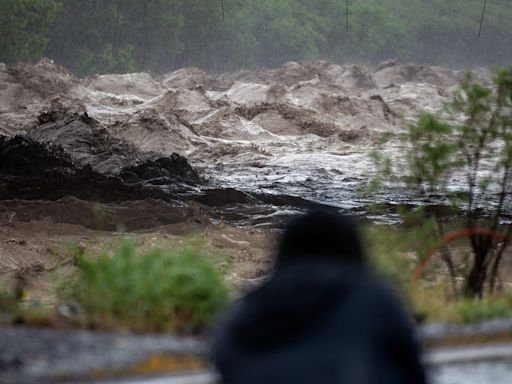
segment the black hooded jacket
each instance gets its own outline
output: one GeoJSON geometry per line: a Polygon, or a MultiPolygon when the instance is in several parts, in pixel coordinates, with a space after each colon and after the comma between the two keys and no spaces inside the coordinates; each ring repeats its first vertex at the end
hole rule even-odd
{"type": "MultiPolygon", "coordinates": [[[[294,384],[309,383],[328,384],[332,383],[357,384],[425,383],[424,371],[419,361],[419,351],[414,339],[411,325],[400,304],[391,290],[368,275],[360,263],[332,257],[332,249],[325,248],[314,258],[308,256],[309,251],[292,258],[289,254],[290,247],[285,242],[293,240],[292,252],[298,252],[297,246],[302,241],[319,240],[309,227],[309,240],[299,239],[302,230],[295,231],[292,224],[285,233],[275,272],[268,281],[239,301],[228,316],[215,338],[212,357],[224,384],[294,384]]],[[[325,235],[320,224],[317,235],[321,237],[325,235]]],[[[358,248],[353,244],[348,247],[354,251],[358,248]]],[[[305,242],[301,250],[309,249],[305,242]]],[[[298,228],[305,227],[303,222],[298,228]]]]}

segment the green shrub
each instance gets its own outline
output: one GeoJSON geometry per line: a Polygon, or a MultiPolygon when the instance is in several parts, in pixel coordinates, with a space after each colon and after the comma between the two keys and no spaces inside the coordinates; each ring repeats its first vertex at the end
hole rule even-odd
{"type": "Polygon", "coordinates": [[[412,192],[426,202],[425,218],[433,217],[439,242],[450,234],[445,231],[446,209],[435,209],[436,205],[448,206],[451,213],[457,213],[462,224],[459,230],[464,230],[471,255],[458,273],[464,279],[463,287],[458,287],[455,260],[448,248],[444,248],[443,261],[450,274],[455,294],[463,293],[465,297],[479,298],[495,292],[499,273],[506,249],[512,238],[512,226],[506,223],[507,201],[505,197],[512,193],[512,120],[510,116],[512,105],[512,69],[501,69],[496,72],[493,88],[481,82],[468,72],[454,92],[451,101],[435,114],[422,113],[402,136],[403,142],[399,158],[391,158],[377,152],[372,155],[376,173],[381,174],[372,187],[386,186],[412,192]]]}
{"type": "Polygon", "coordinates": [[[1,288],[0,289],[0,315],[4,316],[8,315],[12,315],[18,313],[19,309],[19,303],[13,294],[1,288]]]}
{"type": "Polygon", "coordinates": [[[208,261],[204,250],[198,247],[182,246],[169,250],[153,248],[145,252],[137,252],[133,243],[124,241],[112,254],[104,250],[97,258],[92,258],[81,251],[76,251],[76,263],[79,270],[67,286],[61,285],[59,292],[62,301],[77,304],[83,311],[83,321],[90,325],[102,327],[125,327],[138,330],[182,330],[187,327],[194,327],[207,325],[219,309],[225,305],[227,300],[227,290],[217,269],[208,261]]]}
{"type": "Polygon", "coordinates": [[[404,250],[400,248],[402,245],[400,234],[395,233],[390,229],[375,227],[365,233],[367,241],[370,246],[371,251],[370,256],[370,265],[372,269],[394,287],[404,291],[408,290],[410,278],[415,261],[410,259],[404,250]]]}
{"type": "Polygon", "coordinates": [[[77,71],[82,76],[87,75],[107,73],[121,73],[134,72],[136,68],[133,56],[133,51],[134,47],[130,45],[123,47],[115,47],[108,43],[101,52],[93,52],[85,48],[80,53],[80,60],[77,71]]]}
{"type": "Polygon", "coordinates": [[[0,324],[25,324],[35,326],[47,326],[53,324],[54,317],[53,311],[47,306],[37,300],[33,301],[24,300],[21,296],[23,296],[23,293],[18,292],[5,289],[0,287],[0,324]]]}
{"type": "Polygon", "coordinates": [[[49,40],[49,31],[52,25],[62,8],[61,2],[54,0],[0,0],[0,37],[0,61],[12,65],[22,62],[29,62],[38,60],[43,56],[49,40]]]}
{"type": "Polygon", "coordinates": [[[489,299],[482,300],[476,299],[465,299],[460,302],[457,307],[457,313],[463,323],[475,323],[496,318],[507,317],[512,315],[512,308],[504,299],[497,299],[493,300],[489,299]]]}
{"type": "Polygon", "coordinates": [[[430,220],[418,219],[424,212],[420,209],[412,212],[400,212],[402,220],[402,225],[398,226],[381,225],[375,224],[369,227],[364,231],[365,241],[369,249],[371,267],[380,275],[397,288],[405,292],[409,291],[411,276],[416,266],[427,250],[431,249],[439,244],[434,235],[434,222],[430,220]]]}

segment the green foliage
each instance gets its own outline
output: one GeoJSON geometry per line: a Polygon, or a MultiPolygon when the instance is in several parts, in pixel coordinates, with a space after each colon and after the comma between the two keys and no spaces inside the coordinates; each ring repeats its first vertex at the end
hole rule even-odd
{"type": "Polygon", "coordinates": [[[433,193],[439,188],[445,188],[447,179],[455,164],[454,154],[457,148],[455,144],[448,139],[453,134],[453,130],[450,125],[441,121],[434,115],[426,113],[421,115],[417,124],[410,126],[409,130],[405,137],[407,142],[413,150],[407,152],[407,166],[409,173],[408,178],[410,182],[421,188],[425,188],[428,192],[433,193]]]}
{"type": "Polygon", "coordinates": [[[0,0],[0,62],[4,62],[8,64],[15,64],[19,62],[29,62],[41,58],[48,42],[48,29],[56,17],[60,9],[60,5],[58,1],[50,0],[0,0]]]}
{"type": "MultiPolygon", "coordinates": [[[[496,73],[494,89],[482,85],[468,73],[461,82],[450,103],[437,114],[422,114],[416,123],[411,125],[403,137],[404,146],[401,159],[393,161],[378,153],[372,156],[375,167],[384,179],[397,187],[414,191],[427,200],[443,198],[457,209],[465,213],[466,228],[483,228],[495,233],[499,231],[507,233],[506,240],[499,242],[492,238],[471,235],[469,239],[473,256],[469,270],[465,276],[466,294],[474,296],[482,296],[487,277],[490,291],[494,289],[502,256],[512,234],[512,227],[501,225],[507,195],[512,194],[512,69],[501,69],[496,73]],[[463,183],[456,188],[447,183],[458,175],[463,177],[463,183]],[[491,218],[485,220],[478,216],[479,210],[486,210],[491,218]]],[[[455,285],[454,269],[449,255],[443,254],[455,285]]],[[[434,212],[439,224],[439,235],[442,235],[442,222],[438,212],[434,212]]]]}
{"type": "Polygon", "coordinates": [[[263,0],[255,3],[248,8],[249,31],[255,40],[252,46],[249,46],[249,50],[255,50],[252,66],[275,66],[287,61],[302,59],[309,59],[318,57],[320,47],[326,40],[319,31],[316,23],[321,22],[309,8],[309,7],[290,0],[263,0]]]}
{"type": "Polygon", "coordinates": [[[112,253],[104,251],[96,258],[92,258],[80,251],[75,251],[78,270],[72,281],[63,283],[60,288],[60,297],[63,302],[76,303],[85,311],[85,323],[103,327],[125,326],[134,329],[178,330],[187,327],[202,326],[208,324],[227,301],[227,290],[217,269],[208,260],[204,250],[196,247],[182,246],[169,250],[154,248],[146,252],[137,252],[133,243],[125,241],[112,253]]]}
{"type": "Polygon", "coordinates": [[[404,292],[408,291],[410,287],[410,279],[415,266],[421,259],[425,255],[425,251],[433,248],[439,246],[439,241],[436,235],[435,222],[433,219],[424,220],[424,211],[420,209],[412,212],[403,212],[402,215],[404,222],[400,227],[384,225],[374,225],[365,232],[366,243],[369,244],[371,257],[370,262],[374,270],[397,288],[404,292]]]}
{"type": "Polygon", "coordinates": [[[455,306],[461,322],[466,323],[476,323],[492,319],[508,317],[512,315],[512,306],[503,298],[498,299],[487,299],[483,300],[467,299],[463,300],[455,306]]]}
{"type": "Polygon", "coordinates": [[[162,72],[173,68],[192,65],[217,70],[279,65],[286,61],[319,58],[348,62],[361,61],[377,62],[389,58],[422,63],[448,65],[503,65],[512,61],[512,33],[509,27],[512,11],[508,0],[494,0],[487,8],[482,36],[477,38],[481,12],[481,0],[372,0],[349,2],[348,32],[345,23],[345,2],[338,0],[262,0],[254,1],[232,0],[224,3],[224,18],[220,1],[214,0],[89,0],[85,3],[81,0],[0,0],[0,60],[10,63],[33,60],[46,55],[81,75],[114,71],[148,70],[162,72]]]}
{"type": "Polygon", "coordinates": [[[27,324],[35,326],[52,324],[53,314],[49,307],[39,302],[26,302],[23,298],[23,292],[14,292],[0,287],[0,324],[10,324],[14,323],[19,324],[27,324]]]}
{"type": "Polygon", "coordinates": [[[404,255],[405,250],[401,241],[401,234],[387,228],[373,228],[366,233],[366,243],[371,245],[371,254],[370,265],[377,273],[392,285],[398,289],[406,291],[413,266],[413,262],[404,255]]]}
{"type": "Polygon", "coordinates": [[[112,73],[119,73],[134,72],[136,67],[133,56],[134,47],[130,45],[122,48],[115,48],[109,44],[100,52],[95,54],[85,48],[82,50],[80,55],[81,59],[78,65],[78,71],[81,73],[99,73],[103,72],[112,73]]]}
{"type": "Polygon", "coordinates": [[[127,72],[143,69],[153,70],[167,67],[166,63],[172,63],[182,54],[183,43],[180,39],[184,16],[179,9],[179,2],[171,0],[88,0],[86,6],[82,0],[66,0],[62,5],[62,9],[49,34],[50,42],[46,54],[81,75],[112,72],[127,72]]]}
{"type": "Polygon", "coordinates": [[[19,302],[13,294],[5,290],[0,289],[0,316],[11,315],[19,313],[19,302]]]}
{"type": "Polygon", "coordinates": [[[468,72],[455,92],[452,100],[439,114],[423,113],[403,136],[405,162],[390,165],[392,161],[379,153],[372,155],[372,160],[380,171],[386,165],[385,175],[404,187],[416,189],[425,194],[441,194],[459,200],[464,196],[468,214],[475,208],[488,205],[490,196],[483,194],[491,186],[505,188],[506,193],[509,187],[508,178],[504,184],[503,179],[512,165],[512,121],[510,113],[512,85],[511,80],[512,70],[503,69],[498,71],[495,79],[496,91],[479,84],[468,72]],[[448,188],[447,182],[456,174],[466,175],[466,190],[455,190],[448,188]],[[483,160],[494,163],[492,169],[496,172],[492,175],[481,172],[483,160]]]}
{"type": "Polygon", "coordinates": [[[401,294],[415,316],[427,321],[440,321],[454,323],[476,323],[492,319],[512,316],[512,294],[510,290],[499,294],[479,299],[460,297],[453,297],[450,280],[443,276],[443,265],[439,262],[430,264],[424,278],[429,282],[419,289],[413,290],[410,284],[413,271],[423,255],[425,251],[440,246],[439,240],[436,235],[436,224],[434,219],[423,221],[421,209],[415,212],[404,214],[404,221],[400,226],[374,225],[366,228],[364,232],[365,241],[368,245],[371,257],[370,262],[372,269],[380,276],[390,283],[401,294]]]}

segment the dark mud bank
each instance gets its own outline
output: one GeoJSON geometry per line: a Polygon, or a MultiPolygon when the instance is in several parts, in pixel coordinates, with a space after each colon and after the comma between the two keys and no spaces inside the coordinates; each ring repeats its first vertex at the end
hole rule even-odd
{"type": "Polygon", "coordinates": [[[183,179],[182,174],[189,176],[195,174],[186,160],[176,156],[158,161],[149,161],[134,168],[139,171],[142,166],[142,171],[135,173],[132,167],[123,168],[118,176],[101,174],[88,164],[81,166],[72,160],[60,146],[40,143],[26,137],[16,136],[10,139],[0,138],[0,200],[16,199],[33,200],[55,200],[68,196],[73,196],[81,199],[102,202],[109,202],[151,198],[172,199],[173,195],[170,191],[150,186],[156,175],[172,182],[178,190],[177,183],[184,186],[195,181],[189,177],[183,179]],[[178,172],[174,173],[174,168],[178,168],[178,172]],[[145,177],[148,173],[151,177],[145,177]]]}
{"type": "MultiPolygon", "coordinates": [[[[188,206],[193,202],[199,203],[201,215],[238,224],[276,224],[283,221],[275,218],[276,210],[285,207],[293,208],[280,213],[281,219],[290,215],[294,209],[318,208],[327,206],[293,196],[246,192],[231,188],[219,188],[197,172],[185,157],[175,153],[163,157],[156,153],[140,151],[134,146],[111,136],[96,120],[83,113],[70,114],[60,110],[53,110],[42,113],[38,118],[38,124],[22,135],[17,135],[9,138],[0,136],[0,201],[17,201],[8,205],[18,213],[18,218],[32,214],[22,215],[32,205],[21,201],[46,201],[47,208],[59,201],[58,205],[62,208],[69,197],[84,201],[111,204],[106,210],[121,202],[140,201],[139,205],[147,207],[155,205],[143,202],[160,200],[171,211],[188,206]]],[[[114,222],[98,226],[97,219],[92,222],[80,223],[98,229],[112,229],[117,226],[114,222]]],[[[41,209],[55,220],[69,222],[72,218],[63,218],[53,209],[41,209]]],[[[168,224],[164,216],[163,220],[157,220],[154,224],[168,224]]],[[[151,209],[148,215],[157,215],[151,209]]]]}

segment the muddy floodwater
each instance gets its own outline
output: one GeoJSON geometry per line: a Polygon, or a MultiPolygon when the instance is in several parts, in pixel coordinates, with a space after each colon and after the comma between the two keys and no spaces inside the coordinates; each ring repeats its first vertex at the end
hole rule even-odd
{"type": "MultiPolygon", "coordinates": [[[[217,74],[187,67],[162,75],[142,73],[100,75],[79,79],[49,60],[44,59],[36,64],[10,67],[0,63],[0,280],[14,279],[21,271],[36,298],[46,298],[52,270],[72,269],[72,260],[62,244],[74,242],[97,251],[127,232],[142,245],[166,244],[197,232],[212,245],[231,255],[235,265],[231,278],[236,283],[255,284],[269,269],[275,229],[281,227],[285,219],[311,208],[333,208],[374,220],[396,221],[393,207],[402,203],[422,204],[405,192],[390,190],[371,200],[358,193],[371,179],[370,152],[386,137],[382,150],[391,157],[401,153],[398,136],[423,111],[435,111],[447,102],[465,71],[388,61],[375,66],[349,64],[342,65],[321,61],[288,63],[279,68],[217,74]],[[376,201],[386,208],[374,215],[368,208],[376,201]]],[[[492,84],[492,74],[488,69],[476,68],[472,72],[483,84],[492,84]]],[[[460,180],[450,180],[455,187],[460,180]]]]}
{"type": "MultiPolygon", "coordinates": [[[[61,149],[69,162],[100,176],[80,178],[92,180],[89,190],[108,184],[108,189],[125,191],[123,184],[148,184],[165,193],[127,190],[124,199],[147,196],[185,202],[191,196],[217,220],[227,220],[237,224],[268,225],[296,212],[314,206],[327,205],[358,214],[366,212],[369,202],[357,192],[368,182],[370,167],[368,154],[385,135],[400,133],[422,111],[435,111],[448,99],[464,71],[386,61],[375,67],[360,65],[341,65],[320,61],[305,63],[290,62],[280,68],[222,74],[207,73],[195,68],[185,68],[160,76],[141,73],[96,76],[79,80],[47,59],[35,65],[21,65],[11,68],[0,65],[0,135],[8,138],[20,134],[33,141],[61,149]],[[202,178],[183,177],[183,169],[164,161],[173,154],[181,155],[202,178]],[[105,181],[102,177],[116,177],[117,181],[105,181]]],[[[58,194],[53,191],[49,196],[39,196],[27,186],[23,187],[28,199],[57,199],[69,194],[87,199],[97,198],[75,190],[58,194]]],[[[379,202],[394,204],[407,201],[405,194],[389,192],[379,202]]],[[[400,153],[398,140],[390,138],[383,148],[387,154],[400,153]]],[[[492,74],[486,69],[473,69],[474,74],[485,83],[491,83],[492,74]]],[[[11,199],[17,197],[7,189],[0,198],[11,199]]],[[[11,178],[11,191],[20,186],[11,178]]],[[[123,200],[123,193],[109,198],[123,200]]]]}

